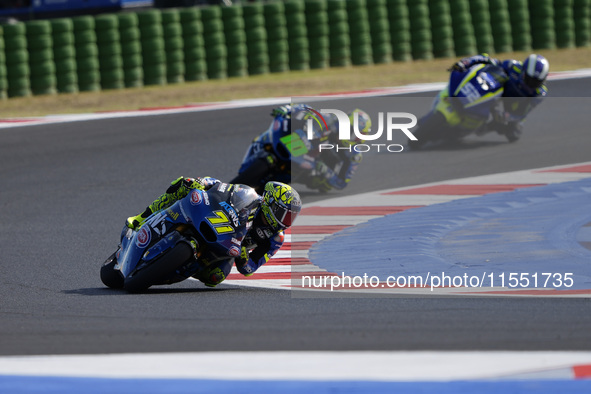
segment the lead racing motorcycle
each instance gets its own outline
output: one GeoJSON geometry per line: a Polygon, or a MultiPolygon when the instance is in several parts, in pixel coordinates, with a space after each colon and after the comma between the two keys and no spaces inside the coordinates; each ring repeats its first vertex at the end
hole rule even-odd
{"type": "Polygon", "coordinates": [[[176,283],[191,277],[198,278],[214,264],[240,255],[242,241],[246,235],[260,197],[252,188],[244,185],[218,183],[206,191],[196,189],[168,208],[152,214],[137,231],[124,226],[119,247],[103,264],[100,271],[100,276],[103,283],[110,288],[123,289],[133,293],[141,292],[154,285],[162,285],[176,283]]]}
{"type": "Polygon", "coordinates": [[[492,132],[504,135],[509,142],[515,142],[520,138],[523,122],[527,113],[533,108],[532,103],[535,99],[531,98],[503,97],[505,83],[510,79],[501,65],[491,64],[477,64],[464,71],[452,70],[450,76],[448,85],[438,94],[433,103],[431,110],[419,120],[417,127],[413,132],[418,141],[409,141],[408,148],[417,150],[447,142],[459,141],[471,134],[479,136],[492,132]]]}

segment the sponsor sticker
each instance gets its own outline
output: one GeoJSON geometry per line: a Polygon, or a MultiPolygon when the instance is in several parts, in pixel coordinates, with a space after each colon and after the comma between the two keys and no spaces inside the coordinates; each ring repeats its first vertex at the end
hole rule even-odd
{"type": "Polygon", "coordinates": [[[191,196],[190,201],[192,205],[200,205],[203,200],[201,194],[198,190],[193,190],[193,193],[192,191],[191,196]]]}
{"type": "Polygon", "coordinates": [[[151,233],[147,228],[149,227],[145,226],[140,229],[137,236],[136,241],[136,245],[141,248],[146,247],[149,243],[151,239],[151,233]]]}
{"type": "Polygon", "coordinates": [[[232,256],[233,257],[238,257],[240,254],[240,248],[237,246],[232,246],[232,247],[228,249],[228,255],[232,256]]]}

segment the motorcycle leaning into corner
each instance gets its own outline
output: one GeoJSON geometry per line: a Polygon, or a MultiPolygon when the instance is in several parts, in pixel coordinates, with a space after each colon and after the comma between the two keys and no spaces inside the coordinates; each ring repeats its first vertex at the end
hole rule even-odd
{"type": "Polygon", "coordinates": [[[492,132],[505,136],[509,142],[514,142],[520,139],[525,117],[539,102],[539,97],[510,97],[505,85],[511,80],[505,69],[497,62],[475,64],[465,70],[452,68],[447,86],[439,92],[433,103],[431,110],[419,120],[417,127],[413,132],[418,140],[408,142],[408,146],[412,151],[440,145],[443,143],[456,142],[472,134],[479,136],[492,132]]]}
{"type": "Polygon", "coordinates": [[[293,182],[292,164],[296,164],[300,158],[308,153],[310,144],[306,135],[302,130],[291,132],[291,120],[288,116],[278,114],[271,123],[268,129],[254,139],[248,148],[238,171],[238,175],[232,179],[230,183],[237,183],[249,185],[259,192],[270,179],[289,184],[293,182]]]}
{"type": "Polygon", "coordinates": [[[191,277],[197,278],[208,271],[208,267],[224,260],[239,256],[241,251],[241,243],[249,229],[251,217],[258,206],[259,195],[249,186],[223,183],[218,183],[207,191],[195,189],[168,208],[155,212],[136,230],[124,226],[118,249],[106,261],[101,268],[100,275],[102,282],[110,288],[123,289],[132,293],[142,292],[151,286],[177,283],[191,277]]]}
{"type": "MultiPolygon", "coordinates": [[[[276,181],[286,183],[301,183],[312,189],[322,192],[327,192],[333,189],[340,190],[346,187],[358,168],[362,154],[354,152],[346,151],[345,146],[341,151],[320,149],[321,144],[328,142],[337,145],[332,139],[338,135],[332,132],[332,123],[322,119],[322,123],[313,115],[318,113],[303,103],[283,106],[273,110],[272,114],[274,118],[267,130],[253,140],[246,152],[236,177],[230,182],[250,185],[259,193],[267,181],[276,181]]],[[[357,113],[364,127],[371,128],[371,123],[366,113],[356,108],[351,114],[357,113]]]]}

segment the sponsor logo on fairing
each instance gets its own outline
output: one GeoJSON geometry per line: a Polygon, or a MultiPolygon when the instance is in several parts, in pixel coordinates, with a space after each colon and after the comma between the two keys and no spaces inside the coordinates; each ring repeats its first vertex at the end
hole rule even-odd
{"type": "Polygon", "coordinates": [[[192,205],[200,205],[203,199],[202,198],[201,192],[197,190],[193,190],[193,191],[191,194],[190,201],[192,205]]]}
{"type": "Polygon", "coordinates": [[[240,223],[239,222],[238,216],[235,210],[231,205],[226,202],[220,202],[220,204],[229,215],[232,220],[233,226],[238,227],[240,223]]]}
{"type": "Polygon", "coordinates": [[[145,247],[150,243],[151,237],[151,233],[148,226],[143,226],[139,231],[136,240],[136,245],[141,248],[145,247]]]}
{"type": "Polygon", "coordinates": [[[240,256],[240,248],[237,246],[232,246],[232,247],[228,249],[228,255],[233,257],[237,257],[240,256]]]}

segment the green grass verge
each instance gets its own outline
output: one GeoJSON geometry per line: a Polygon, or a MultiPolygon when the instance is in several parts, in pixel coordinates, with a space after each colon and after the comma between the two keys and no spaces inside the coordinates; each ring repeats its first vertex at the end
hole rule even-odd
{"type": "MultiPolygon", "coordinates": [[[[390,64],[329,69],[261,75],[243,78],[234,78],[194,82],[172,85],[108,91],[8,99],[0,102],[1,118],[36,116],[53,114],[84,113],[104,111],[133,110],[142,108],[180,106],[190,104],[251,98],[274,97],[305,96],[318,94],[361,90],[382,87],[402,86],[407,84],[445,81],[447,77],[446,70],[457,58],[447,58],[428,61],[396,62],[390,64]]],[[[564,71],[591,67],[591,48],[576,48],[578,49],[538,51],[549,59],[551,71],[564,71]]],[[[502,59],[513,58],[521,60],[526,57],[527,53],[509,53],[495,55],[502,59]]]]}

